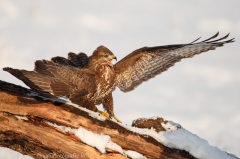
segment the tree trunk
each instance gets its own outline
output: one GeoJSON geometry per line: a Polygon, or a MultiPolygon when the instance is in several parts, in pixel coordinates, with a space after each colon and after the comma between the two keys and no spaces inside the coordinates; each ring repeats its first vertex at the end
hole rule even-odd
{"type": "Polygon", "coordinates": [[[86,144],[73,134],[62,131],[46,123],[48,122],[55,123],[58,125],[69,127],[73,129],[77,129],[80,127],[98,134],[102,134],[109,135],[113,142],[121,146],[122,149],[135,151],[143,155],[148,158],[161,158],[165,159],[174,158],[182,159],[193,158],[188,152],[180,150],[168,148],[163,145],[155,139],[150,136],[143,135],[130,131],[120,124],[110,120],[106,120],[102,121],[90,116],[88,112],[81,109],[76,108],[71,105],[57,101],[48,100],[37,95],[37,93],[32,90],[28,89],[5,82],[0,81],[0,146],[9,148],[34,158],[111,158],[117,158],[115,159],[127,158],[128,157],[114,150],[106,149],[106,153],[101,153],[96,149],[86,144]]]}

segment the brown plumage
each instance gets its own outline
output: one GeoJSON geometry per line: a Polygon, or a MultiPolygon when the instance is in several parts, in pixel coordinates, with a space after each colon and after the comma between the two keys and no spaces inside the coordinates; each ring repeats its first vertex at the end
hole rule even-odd
{"type": "Polygon", "coordinates": [[[76,54],[70,52],[68,55],[68,59],[58,56],[51,59],[51,61],[43,60],[39,60],[35,62],[35,67],[34,71],[30,71],[8,68],[2,68],[21,80],[31,88],[37,91],[42,95],[48,97],[57,97],[66,96],[73,102],[94,111],[98,111],[95,105],[102,104],[105,109],[109,114],[109,115],[114,117],[113,106],[113,100],[112,93],[117,85],[121,91],[126,92],[131,91],[143,82],[150,79],[166,70],[177,62],[184,58],[189,58],[201,53],[223,46],[224,44],[234,42],[234,38],[226,41],[221,41],[227,38],[229,34],[217,40],[211,40],[218,36],[218,33],[212,37],[203,41],[195,43],[198,39],[188,44],[171,45],[151,47],[145,47],[135,50],[113,66],[110,60],[116,58],[110,50],[103,46],[99,46],[90,57],[83,53],[76,54]]]}

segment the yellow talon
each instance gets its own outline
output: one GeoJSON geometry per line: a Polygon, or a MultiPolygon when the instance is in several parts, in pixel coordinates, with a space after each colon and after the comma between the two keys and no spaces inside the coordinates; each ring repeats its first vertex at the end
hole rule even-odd
{"type": "MultiPolygon", "coordinates": [[[[108,119],[110,119],[110,115],[108,113],[98,110],[97,112],[101,114],[99,115],[106,117],[108,119]]],[[[113,116],[113,117],[117,122],[122,123],[116,116],[113,116]]]]}
{"type": "Polygon", "coordinates": [[[117,122],[122,123],[115,115],[114,118],[117,122]]]}
{"type": "Polygon", "coordinates": [[[110,119],[110,115],[107,113],[99,110],[97,111],[101,114],[99,115],[106,117],[108,119],[110,119]]]}

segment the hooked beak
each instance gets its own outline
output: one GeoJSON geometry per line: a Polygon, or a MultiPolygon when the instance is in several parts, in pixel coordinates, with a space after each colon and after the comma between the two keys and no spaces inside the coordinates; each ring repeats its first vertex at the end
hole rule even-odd
{"type": "Polygon", "coordinates": [[[114,55],[112,55],[112,59],[115,59],[117,62],[117,57],[114,55]]]}

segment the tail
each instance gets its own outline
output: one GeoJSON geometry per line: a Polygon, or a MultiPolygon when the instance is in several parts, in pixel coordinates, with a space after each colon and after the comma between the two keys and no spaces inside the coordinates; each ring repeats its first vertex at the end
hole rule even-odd
{"type": "Polygon", "coordinates": [[[17,78],[21,80],[26,80],[23,78],[25,78],[21,72],[20,70],[11,68],[12,67],[4,67],[3,70],[8,72],[17,78]]]}
{"type": "Polygon", "coordinates": [[[33,71],[29,71],[23,70],[15,69],[8,67],[4,67],[3,70],[8,72],[25,83],[28,86],[32,89],[38,92],[43,96],[48,97],[56,97],[51,94],[50,95],[51,90],[50,85],[52,79],[53,81],[53,77],[49,77],[44,75],[39,74],[33,71]]]}

